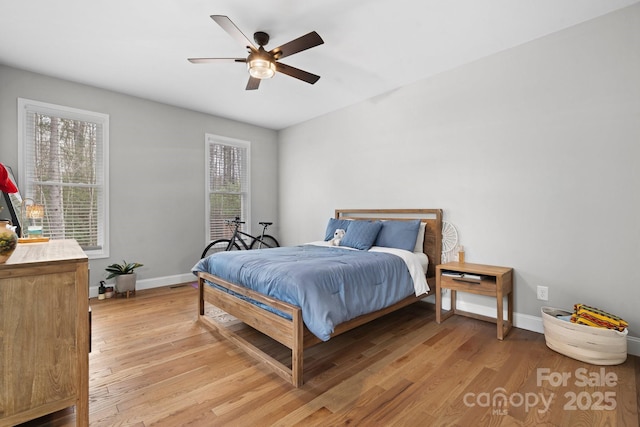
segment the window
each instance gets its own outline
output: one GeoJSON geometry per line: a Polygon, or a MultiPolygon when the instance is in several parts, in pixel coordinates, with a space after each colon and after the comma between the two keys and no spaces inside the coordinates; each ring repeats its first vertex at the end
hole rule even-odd
{"type": "Polygon", "coordinates": [[[30,198],[36,203],[44,206],[43,234],[53,239],[76,239],[90,258],[108,257],[108,181],[107,172],[109,115],[23,99],[18,99],[19,156],[21,193],[25,199],[30,198]]]}
{"type": "Polygon", "coordinates": [[[206,164],[207,184],[206,188],[208,203],[206,204],[207,232],[210,241],[231,237],[232,232],[229,227],[225,225],[225,220],[240,217],[245,223],[241,229],[248,232],[249,216],[249,194],[250,146],[249,142],[206,134],[206,164]]]}

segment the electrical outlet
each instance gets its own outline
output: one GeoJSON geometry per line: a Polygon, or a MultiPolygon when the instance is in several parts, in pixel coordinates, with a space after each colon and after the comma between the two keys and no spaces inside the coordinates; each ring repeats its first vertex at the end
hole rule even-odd
{"type": "Polygon", "coordinates": [[[537,286],[537,299],[543,301],[548,301],[549,294],[548,293],[548,287],[544,286],[537,286]]]}

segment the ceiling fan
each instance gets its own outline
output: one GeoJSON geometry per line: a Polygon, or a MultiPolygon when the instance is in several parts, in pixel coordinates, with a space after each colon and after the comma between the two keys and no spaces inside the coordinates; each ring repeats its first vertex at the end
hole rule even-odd
{"type": "Polygon", "coordinates": [[[318,81],[320,76],[308,72],[279,62],[280,59],[311,48],[323,44],[323,39],[314,31],[266,52],[264,47],[269,41],[269,35],[261,31],[254,33],[254,38],[257,48],[238,28],[226,15],[211,15],[211,18],[229,34],[247,48],[249,54],[247,58],[187,58],[192,63],[246,63],[250,75],[246,90],[257,90],[261,80],[273,77],[276,71],[312,84],[318,81]]]}

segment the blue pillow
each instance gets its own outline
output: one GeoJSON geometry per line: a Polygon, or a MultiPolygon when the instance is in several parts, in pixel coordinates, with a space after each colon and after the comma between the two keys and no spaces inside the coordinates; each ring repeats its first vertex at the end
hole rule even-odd
{"type": "Polygon", "coordinates": [[[392,220],[382,222],[382,227],[375,242],[375,246],[379,246],[402,249],[412,252],[414,250],[421,222],[418,218],[417,220],[396,221],[392,220]]]}
{"type": "Polygon", "coordinates": [[[349,225],[353,222],[353,220],[349,220],[330,218],[326,229],[324,241],[328,241],[333,239],[335,231],[338,229],[342,229],[347,230],[349,225]]]}
{"type": "Polygon", "coordinates": [[[369,250],[374,243],[379,232],[382,227],[382,223],[378,221],[373,222],[369,221],[362,221],[354,220],[346,231],[345,235],[340,242],[340,246],[345,246],[361,250],[369,250]]]}

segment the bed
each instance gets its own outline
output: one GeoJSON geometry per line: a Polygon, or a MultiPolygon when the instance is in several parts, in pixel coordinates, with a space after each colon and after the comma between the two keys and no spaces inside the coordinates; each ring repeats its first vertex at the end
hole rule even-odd
{"type": "MultiPolygon", "coordinates": [[[[329,244],[302,245],[292,249],[282,248],[224,253],[225,259],[202,260],[193,269],[198,278],[199,297],[198,318],[204,324],[210,327],[273,370],[277,374],[295,386],[300,387],[303,383],[303,350],[420,300],[433,293],[435,289],[435,268],[440,262],[442,239],[442,209],[376,209],[372,210],[356,209],[340,209],[335,211],[335,225],[348,220],[350,224],[370,222],[420,224],[415,250],[420,248],[428,260],[426,267],[426,282],[424,288],[415,280],[408,279],[413,284],[413,288],[396,292],[392,299],[383,301],[377,297],[367,298],[378,304],[373,308],[362,308],[356,298],[341,294],[341,302],[349,313],[339,315],[327,329],[318,328],[310,318],[310,313],[317,311],[314,302],[315,298],[302,298],[300,303],[291,303],[286,295],[270,292],[274,287],[271,282],[277,280],[314,282],[313,271],[302,269],[299,275],[290,273],[297,270],[283,268],[279,262],[289,262],[292,266],[300,263],[300,256],[314,265],[330,266],[351,265],[352,253],[357,252],[363,258],[372,256],[374,263],[397,262],[394,249],[389,250],[375,246],[368,251],[345,248],[323,248],[329,244]],[[280,343],[291,350],[291,365],[287,365],[268,354],[224,324],[205,314],[205,306],[207,302],[280,343]],[[253,265],[260,271],[272,269],[277,277],[266,279],[248,269],[253,265]],[[252,284],[243,282],[256,276],[256,281],[268,281],[268,287],[252,289],[252,284]],[[242,275],[236,271],[227,275],[226,266],[235,263],[239,264],[242,275]],[[215,266],[214,260],[226,268],[209,271],[209,262],[215,266]],[[268,252],[276,261],[265,261],[260,258],[268,252]],[[332,257],[339,254],[336,262],[328,258],[319,261],[318,257],[332,257]],[[326,255],[329,250],[333,255],[326,255]]],[[[376,274],[388,276],[390,281],[396,280],[406,282],[405,278],[384,271],[376,274]]],[[[369,286],[369,289],[380,288],[383,286],[369,286]]],[[[356,228],[352,225],[351,236],[356,228]]],[[[411,271],[413,279],[416,273],[411,271]]],[[[366,280],[372,280],[370,275],[366,280]]]]}

